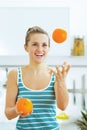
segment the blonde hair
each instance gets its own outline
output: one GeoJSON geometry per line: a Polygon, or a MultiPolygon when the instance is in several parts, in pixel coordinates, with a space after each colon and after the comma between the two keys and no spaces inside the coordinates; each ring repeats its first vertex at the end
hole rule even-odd
{"type": "Polygon", "coordinates": [[[49,47],[50,45],[50,39],[48,33],[44,30],[38,26],[34,26],[30,28],[29,28],[26,33],[25,41],[25,45],[27,45],[29,40],[30,40],[30,35],[32,34],[39,33],[47,35],[48,37],[49,47]]]}

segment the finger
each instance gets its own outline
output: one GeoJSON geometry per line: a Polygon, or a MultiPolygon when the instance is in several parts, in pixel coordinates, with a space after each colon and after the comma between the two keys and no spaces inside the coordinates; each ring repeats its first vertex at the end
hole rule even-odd
{"type": "Polygon", "coordinates": [[[63,64],[65,67],[67,64],[67,62],[65,60],[63,64]]]}
{"type": "Polygon", "coordinates": [[[56,66],[57,72],[57,78],[61,80],[63,77],[62,71],[60,70],[58,66],[56,66]]]}
{"type": "Polygon", "coordinates": [[[67,65],[67,63],[65,61],[62,67],[63,68],[62,71],[63,76],[66,77],[71,67],[71,65],[67,65]]]}
{"type": "Polygon", "coordinates": [[[55,76],[56,74],[56,70],[55,72],[52,68],[52,74],[53,72],[55,76]]]}
{"type": "Polygon", "coordinates": [[[51,69],[53,70],[51,70],[55,75],[60,71],[58,67],[59,66],[55,66],[56,70],[51,69]]]}
{"type": "Polygon", "coordinates": [[[56,69],[57,73],[61,73],[61,72],[58,66],[56,64],[56,69]]]}
{"type": "MultiPolygon", "coordinates": [[[[52,71],[54,74],[56,78],[56,79],[60,79],[60,77],[61,77],[57,71],[52,70],[52,71]]],[[[57,69],[58,69],[58,68],[57,67],[57,69]]]]}
{"type": "Polygon", "coordinates": [[[23,114],[23,111],[20,111],[19,114],[23,114]]]}
{"type": "Polygon", "coordinates": [[[26,114],[27,115],[21,114],[22,117],[25,117],[32,114],[34,112],[32,111],[26,114]]]}
{"type": "Polygon", "coordinates": [[[62,66],[62,74],[65,75],[66,73],[66,66],[67,68],[66,64],[68,63],[64,62],[62,66]]]}
{"type": "Polygon", "coordinates": [[[66,73],[68,73],[71,67],[72,66],[68,65],[66,71],[66,73]]]}
{"type": "Polygon", "coordinates": [[[62,74],[65,78],[66,75],[66,69],[67,68],[63,67],[62,74]]]}

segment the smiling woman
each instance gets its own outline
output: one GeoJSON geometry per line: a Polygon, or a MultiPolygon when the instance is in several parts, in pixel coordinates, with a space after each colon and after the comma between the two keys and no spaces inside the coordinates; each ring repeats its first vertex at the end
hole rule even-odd
{"type": "Polygon", "coordinates": [[[29,53],[30,57],[30,61],[32,61],[33,57],[34,59],[37,63],[40,63],[43,59],[44,61],[44,59],[48,53],[49,51],[50,43],[50,39],[47,33],[48,32],[46,32],[42,29],[37,26],[33,28],[30,28],[27,32],[25,40],[25,45],[24,46],[26,51],[29,53]]]}
{"type": "MultiPolygon", "coordinates": [[[[59,109],[63,110],[67,107],[69,99],[68,92],[66,85],[65,79],[67,75],[70,68],[70,64],[68,66],[66,62],[63,63],[61,71],[56,65],[56,71],[52,70],[49,66],[46,65],[44,61],[48,54],[50,47],[50,40],[49,36],[47,32],[41,28],[37,26],[32,26],[34,27],[29,28],[26,34],[25,42],[24,46],[25,50],[28,54],[30,60],[28,64],[18,68],[14,70],[11,70],[8,75],[7,82],[6,100],[5,111],[6,116],[8,119],[12,119],[17,117],[19,116],[18,121],[17,119],[16,129],[18,130],[22,129],[23,130],[27,129],[29,130],[33,129],[38,130],[43,129],[41,130],[47,129],[54,130],[59,130],[60,128],[56,118],[56,104],[59,109]],[[28,112],[24,115],[22,109],[20,112],[17,108],[17,102],[18,102],[20,98],[25,98],[30,99],[33,105],[33,111],[28,112]]],[[[24,109],[27,110],[27,109],[28,108],[24,109]]]]}

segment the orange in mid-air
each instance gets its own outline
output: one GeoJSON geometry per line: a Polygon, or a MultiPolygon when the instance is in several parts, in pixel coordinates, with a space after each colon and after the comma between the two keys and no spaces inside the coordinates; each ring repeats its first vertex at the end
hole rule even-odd
{"type": "Polygon", "coordinates": [[[67,38],[67,31],[61,28],[57,28],[53,31],[52,36],[53,39],[56,43],[60,43],[59,44],[64,42],[67,38]]]}
{"type": "Polygon", "coordinates": [[[20,112],[24,112],[22,114],[22,116],[27,116],[27,115],[32,113],[33,109],[33,105],[32,101],[26,98],[22,98],[18,99],[18,100],[16,104],[17,111],[20,113],[20,112]]]}

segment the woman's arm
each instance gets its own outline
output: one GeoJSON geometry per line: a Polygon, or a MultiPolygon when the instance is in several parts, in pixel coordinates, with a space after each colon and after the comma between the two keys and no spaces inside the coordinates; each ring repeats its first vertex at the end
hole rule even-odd
{"type": "Polygon", "coordinates": [[[55,72],[54,73],[56,77],[54,88],[55,90],[56,99],[57,103],[57,107],[62,110],[65,110],[66,106],[67,107],[69,100],[69,95],[66,85],[66,77],[68,73],[68,72],[70,69],[70,65],[67,65],[65,61],[62,67],[62,70],[59,69],[57,65],[56,68],[57,71],[55,72]]]}
{"type": "Polygon", "coordinates": [[[7,81],[6,84],[7,82],[6,89],[7,89],[6,92],[6,99],[5,110],[5,114],[6,116],[9,120],[14,118],[18,116],[18,113],[16,111],[16,102],[18,90],[17,83],[17,71],[15,70],[14,70],[10,71],[10,73],[8,75],[7,81]]]}

